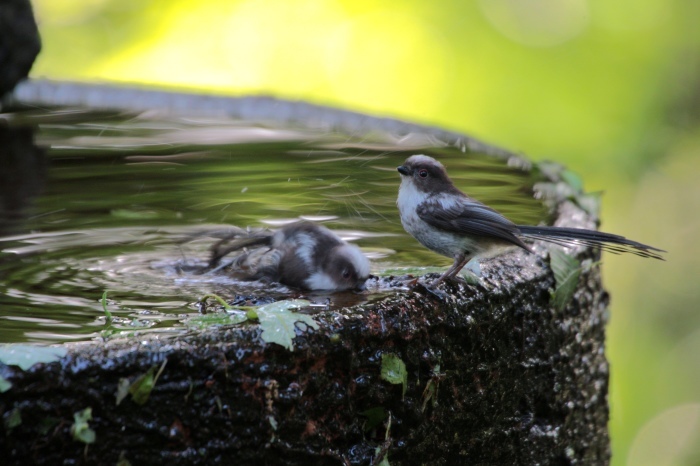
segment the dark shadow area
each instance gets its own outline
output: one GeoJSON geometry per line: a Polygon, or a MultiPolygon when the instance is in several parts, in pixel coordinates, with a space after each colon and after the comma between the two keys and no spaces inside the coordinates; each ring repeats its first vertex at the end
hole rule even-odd
{"type": "Polygon", "coordinates": [[[19,81],[26,78],[41,48],[41,44],[31,5],[29,0],[3,0],[0,4],[0,97],[12,90],[19,81]]]}
{"type": "Polygon", "coordinates": [[[45,150],[34,145],[34,129],[29,127],[9,127],[0,121],[0,236],[10,235],[17,231],[21,221],[26,215],[33,198],[41,192],[46,181],[46,167],[45,150]]]}

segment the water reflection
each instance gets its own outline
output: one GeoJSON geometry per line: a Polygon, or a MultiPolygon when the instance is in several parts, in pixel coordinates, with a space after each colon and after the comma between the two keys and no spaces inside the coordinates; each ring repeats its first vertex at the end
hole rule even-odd
{"type": "Polygon", "coordinates": [[[0,236],[10,234],[17,223],[22,217],[26,208],[34,197],[38,195],[44,185],[46,172],[44,151],[35,145],[33,138],[35,130],[31,127],[9,127],[4,125],[1,118],[0,121],[0,236]]]}
{"type": "MultiPolygon", "coordinates": [[[[39,193],[37,197],[26,196],[20,215],[0,239],[0,342],[42,341],[49,342],[95,338],[104,324],[103,292],[109,290],[109,307],[119,328],[171,333],[185,330],[181,318],[198,312],[194,304],[203,294],[298,296],[296,291],[254,283],[241,283],[222,275],[198,275],[189,271],[206,263],[215,233],[229,226],[273,227],[301,218],[320,222],[361,247],[372,260],[373,274],[418,267],[447,265],[450,261],[425,250],[402,230],[395,205],[399,179],[395,167],[416,151],[433,155],[448,165],[455,182],[477,198],[497,208],[518,223],[538,222],[547,215],[544,207],[533,198],[531,174],[492,156],[465,153],[425,137],[374,135],[360,138],[334,132],[276,127],[259,123],[204,119],[165,119],[142,115],[64,109],[56,112],[34,111],[3,115],[13,128],[30,123],[36,127],[37,145],[45,148],[49,167],[44,186],[31,176],[21,176],[12,192],[39,193]]],[[[349,294],[311,295],[312,302],[341,306],[372,298],[372,291],[363,295],[349,294]]]]}

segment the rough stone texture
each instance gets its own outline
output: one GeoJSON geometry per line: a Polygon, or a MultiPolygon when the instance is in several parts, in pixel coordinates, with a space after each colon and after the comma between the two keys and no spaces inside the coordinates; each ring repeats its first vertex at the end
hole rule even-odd
{"type": "Polygon", "coordinates": [[[0,4],[0,97],[13,89],[18,82],[27,77],[35,59],[41,49],[41,44],[37,27],[29,0],[3,0],[0,4]]]}
{"type": "MultiPolygon", "coordinates": [[[[523,464],[607,464],[610,455],[607,428],[608,367],[604,354],[605,315],[608,298],[602,288],[597,267],[583,274],[574,298],[562,313],[550,306],[549,289],[555,285],[542,248],[536,256],[517,251],[482,266],[485,287],[454,283],[442,285],[448,296],[440,299],[419,285],[371,304],[316,315],[320,330],[298,329],[293,353],[275,344],[263,344],[256,324],[242,325],[169,340],[152,339],[75,345],[60,362],[37,365],[25,372],[15,367],[2,366],[0,372],[14,387],[0,396],[0,410],[6,420],[14,409],[21,411],[22,424],[12,429],[0,428],[0,453],[13,464],[115,464],[122,453],[133,464],[307,464],[373,464],[377,447],[385,447],[392,465],[427,464],[523,464]],[[167,364],[148,402],[141,407],[128,398],[116,407],[115,396],[120,377],[132,380],[167,358],[167,364]],[[409,387],[403,398],[401,385],[392,385],[380,378],[381,354],[394,353],[406,363],[409,387]],[[73,413],[92,406],[97,441],[87,448],[70,436],[73,413]],[[380,406],[392,413],[388,441],[384,424],[366,432],[363,411],[380,406]],[[436,398],[424,400],[428,383],[438,384],[436,398]]],[[[579,258],[592,257],[590,251],[580,251],[579,258]]]]}

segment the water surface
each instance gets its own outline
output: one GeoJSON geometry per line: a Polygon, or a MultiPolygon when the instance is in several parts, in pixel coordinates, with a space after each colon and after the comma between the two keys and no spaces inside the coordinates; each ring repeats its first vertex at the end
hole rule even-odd
{"type": "MultiPolygon", "coordinates": [[[[401,229],[395,202],[400,178],[395,168],[408,156],[420,152],[440,158],[460,188],[518,222],[538,222],[546,216],[546,209],[532,197],[532,175],[502,158],[471,153],[439,143],[425,144],[425,137],[415,144],[385,134],[359,135],[221,118],[182,118],[144,113],[98,112],[72,108],[53,108],[0,115],[13,129],[29,126],[40,149],[34,168],[24,172],[1,168],[17,183],[4,192],[7,206],[0,230],[0,342],[34,342],[49,343],[100,338],[105,322],[101,296],[107,290],[115,327],[130,332],[160,332],[167,335],[185,331],[186,317],[198,314],[196,302],[203,294],[216,293],[228,299],[238,296],[300,296],[298,292],[284,288],[237,282],[225,276],[190,273],[191,267],[205,264],[213,238],[196,233],[220,230],[229,225],[272,228],[300,217],[318,221],[359,245],[371,259],[373,273],[380,275],[447,265],[450,261],[424,249],[401,229]]],[[[310,295],[311,300],[336,306],[370,299],[382,290],[371,290],[361,295],[310,295]]]]}

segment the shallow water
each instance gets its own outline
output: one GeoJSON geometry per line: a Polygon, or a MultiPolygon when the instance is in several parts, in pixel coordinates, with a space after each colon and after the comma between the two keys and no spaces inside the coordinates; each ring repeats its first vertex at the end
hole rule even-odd
{"type": "MultiPolygon", "coordinates": [[[[35,145],[45,149],[26,172],[5,164],[5,210],[0,229],[0,342],[34,342],[49,343],[99,338],[106,322],[101,297],[108,290],[108,308],[114,317],[113,326],[126,332],[158,332],[169,334],[187,331],[186,318],[198,314],[196,300],[210,292],[231,300],[235,296],[300,296],[296,291],[250,283],[241,283],[220,275],[199,275],[187,271],[206,262],[213,237],[196,233],[225,229],[229,225],[271,228],[300,217],[318,221],[360,246],[371,257],[373,274],[420,272],[423,267],[446,266],[450,261],[424,249],[401,229],[395,202],[399,181],[396,168],[409,154],[426,153],[440,158],[460,188],[520,223],[537,222],[546,217],[546,209],[532,197],[532,175],[496,157],[463,153],[455,148],[407,144],[385,135],[360,136],[224,119],[183,118],[56,108],[1,115],[14,128],[29,124],[34,128],[35,145]]],[[[310,295],[311,300],[336,306],[370,300],[383,290],[371,289],[363,294],[310,295]]]]}

